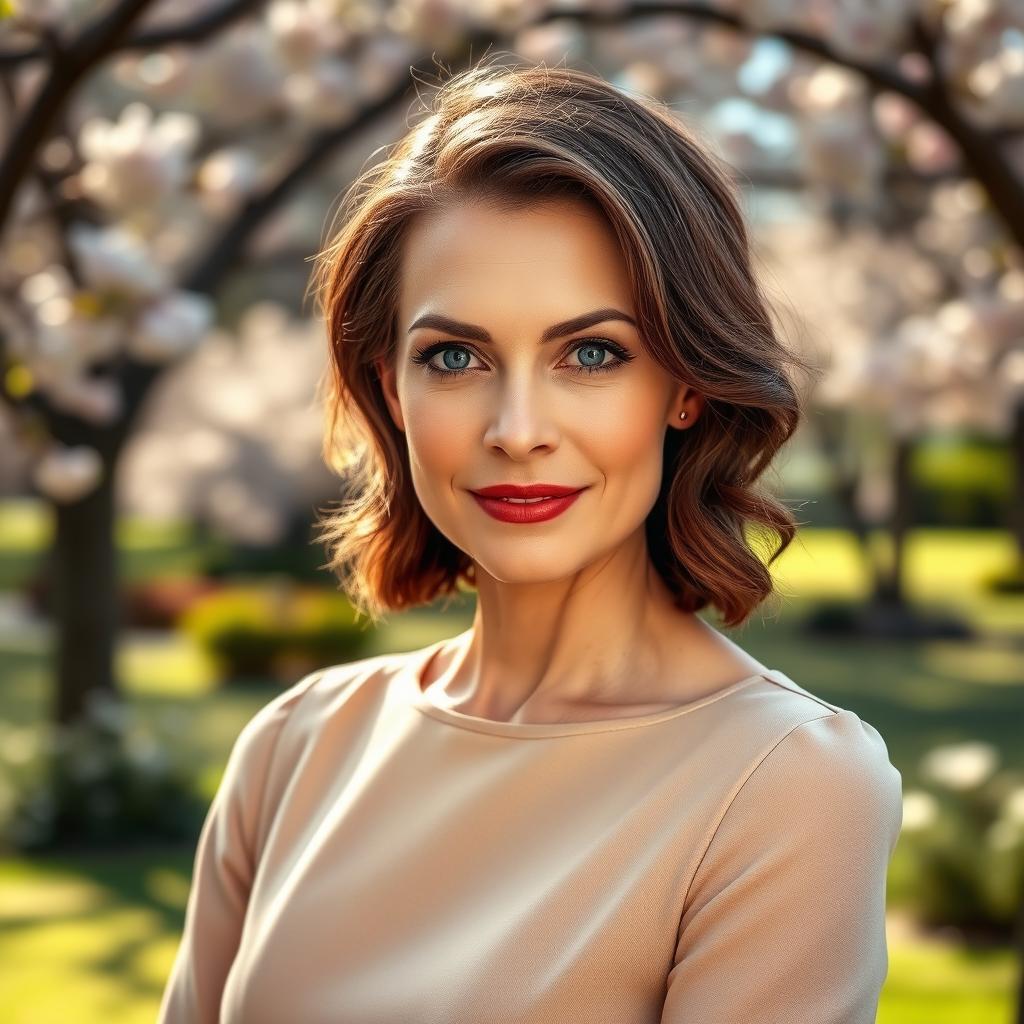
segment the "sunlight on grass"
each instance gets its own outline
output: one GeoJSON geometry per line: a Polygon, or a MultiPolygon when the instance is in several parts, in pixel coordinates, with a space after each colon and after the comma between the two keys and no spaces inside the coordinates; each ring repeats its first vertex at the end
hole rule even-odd
{"type": "Polygon", "coordinates": [[[942,675],[958,678],[973,685],[1004,687],[1021,685],[1024,679],[1020,649],[989,647],[933,641],[921,650],[921,665],[942,675]]]}
{"type": "Polygon", "coordinates": [[[965,585],[977,591],[981,582],[990,574],[1013,563],[1015,552],[1015,544],[1010,532],[930,529],[926,531],[914,531],[909,535],[906,554],[909,597],[922,598],[953,592],[965,585]]]}
{"type": "Polygon", "coordinates": [[[46,1024],[57,1021],[73,1021],[80,1024],[153,1021],[180,938],[180,923],[189,887],[189,875],[157,855],[134,854],[99,869],[96,858],[84,862],[81,872],[71,862],[41,863],[15,858],[0,861],[0,1002],[0,1020],[14,1024],[46,1024]]]}
{"type": "Polygon", "coordinates": [[[146,873],[144,880],[146,891],[158,902],[163,905],[177,907],[184,910],[189,893],[190,884],[189,879],[180,873],[161,866],[154,868],[146,873]]]}
{"type": "MultiPolygon", "coordinates": [[[[967,592],[981,593],[985,576],[1013,563],[1015,548],[1012,536],[1004,531],[942,530],[912,530],[907,539],[905,568],[908,596],[917,599],[933,599],[943,595],[953,601],[967,592]]],[[[869,581],[863,564],[859,546],[853,535],[843,530],[804,528],[772,567],[773,575],[788,593],[855,598],[866,596],[869,581]]],[[[871,538],[872,548],[881,559],[889,547],[887,535],[876,531],[871,538]]]]}
{"type": "MultiPolygon", "coordinates": [[[[11,1024],[39,1024],[72,1019],[77,1024],[132,1024],[153,1020],[180,941],[180,917],[188,892],[188,876],[155,857],[129,860],[115,876],[123,892],[96,885],[67,867],[40,868],[19,860],[0,861],[0,905],[32,879],[37,903],[57,910],[56,916],[13,924],[0,920],[0,1019],[11,1024]],[[77,885],[81,891],[95,891],[99,898],[92,908],[83,907],[74,895],[77,885]],[[173,905],[178,910],[170,914],[159,909],[173,905]]],[[[968,1024],[1009,1021],[1015,969],[1013,951],[1006,949],[968,952],[942,941],[897,940],[889,938],[889,972],[881,997],[878,1024],[968,1024]]]]}
{"type": "Polygon", "coordinates": [[[64,879],[48,881],[44,886],[37,882],[27,881],[22,884],[0,884],[0,922],[28,918],[44,919],[67,915],[82,914],[93,911],[103,904],[108,896],[102,888],[80,880],[64,879]]]}
{"type": "MultiPolygon", "coordinates": [[[[1010,566],[1015,560],[1015,543],[1007,530],[912,530],[908,537],[905,554],[905,584],[907,597],[921,606],[960,612],[980,630],[1007,633],[1018,632],[1024,619],[1024,595],[995,595],[986,590],[987,577],[1010,566]]],[[[861,600],[868,596],[869,580],[858,543],[849,531],[807,528],[802,530],[770,570],[783,599],[798,598],[861,600]]],[[[882,559],[891,547],[888,536],[878,530],[871,536],[871,549],[882,559]]]]}
{"type": "Polygon", "coordinates": [[[80,918],[48,922],[0,933],[0,1019],[11,1024],[42,1024],[49,1021],[102,1022],[153,1021],[165,974],[167,941],[160,936],[161,922],[160,914],[130,906],[118,906],[80,918]],[[159,940],[160,957],[151,956],[148,948],[159,940]]]}
{"type": "Polygon", "coordinates": [[[772,574],[782,595],[813,595],[856,599],[864,597],[868,590],[868,580],[855,539],[845,530],[800,530],[795,539],[771,567],[772,574]]]}
{"type": "Polygon", "coordinates": [[[882,993],[876,1024],[1005,1024],[1011,1021],[1012,995],[1016,974],[1015,957],[1012,950],[968,951],[952,945],[933,943],[892,942],[889,949],[889,974],[882,993]]]}
{"type": "Polygon", "coordinates": [[[215,665],[205,652],[190,642],[187,636],[180,632],[172,632],[161,638],[133,638],[125,640],[119,645],[116,656],[116,671],[125,684],[127,692],[139,696],[200,697],[217,689],[217,673],[215,665]]]}
{"type": "Polygon", "coordinates": [[[50,543],[53,529],[53,517],[51,508],[45,503],[35,498],[7,497],[0,501],[0,549],[15,551],[37,550],[50,543]]]}
{"type": "Polygon", "coordinates": [[[194,526],[186,521],[159,521],[123,516],[118,519],[116,530],[116,541],[120,547],[140,550],[179,547],[190,543],[194,534],[194,526]]]}

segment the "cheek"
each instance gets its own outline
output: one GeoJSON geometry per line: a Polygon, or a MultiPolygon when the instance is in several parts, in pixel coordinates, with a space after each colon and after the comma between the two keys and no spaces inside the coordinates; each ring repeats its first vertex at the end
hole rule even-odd
{"type": "Polygon", "coordinates": [[[596,465],[602,468],[610,475],[648,476],[660,467],[665,429],[663,412],[664,400],[661,394],[648,387],[639,386],[608,391],[600,404],[600,415],[591,415],[582,436],[586,438],[587,447],[596,465]]]}
{"type": "Polygon", "coordinates": [[[449,487],[451,479],[466,463],[467,453],[473,434],[469,426],[464,409],[460,411],[459,403],[425,397],[407,401],[405,409],[406,435],[413,475],[420,477],[416,488],[449,487]],[[423,467],[423,473],[417,473],[417,467],[423,467]]]}

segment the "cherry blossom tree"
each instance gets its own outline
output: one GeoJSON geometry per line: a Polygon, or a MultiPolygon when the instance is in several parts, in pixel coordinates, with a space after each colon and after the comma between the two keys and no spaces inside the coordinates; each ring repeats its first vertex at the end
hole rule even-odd
{"type": "MultiPolygon", "coordinates": [[[[843,306],[853,329],[829,349],[830,367],[817,393],[821,440],[837,468],[835,487],[861,537],[869,508],[856,462],[844,469],[843,419],[851,409],[884,422],[893,439],[893,484],[883,510],[898,540],[905,532],[909,456],[917,439],[936,427],[960,425],[1014,437],[1017,471],[1016,532],[1024,554],[1024,183],[1024,0],[716,0],[704,3],[525,0],[2,0],[0,28],[0,252],[0,408],[9,432],[30,455],[32,484],[52,505],[56,530],[51,564],[57,637],[55,718],[64,723],[79,716],[90,691],[115,691],[113,664],[118,608],[113,531],[117,470],[157,381],[221,330],[238,273],[274,251],[315,250],[330,202],[366,158],[366,139],[381,131],[381,145],[401,132],[418,87],[444,66],[457,71],[494,46],[531,60],[580,62],[626,89],[643,91],[722,128],[718,140],[747,181],[800,188],[850,248],[843,306]],[[792,159],[779,160],[765,140],[783,122],[796,132],[792,159]],[[772,75],[762,75],[766,40],[782,55],[772,75]]],[[[877,598],[899,604],[899,560],[876,585],[877,598]]]]}

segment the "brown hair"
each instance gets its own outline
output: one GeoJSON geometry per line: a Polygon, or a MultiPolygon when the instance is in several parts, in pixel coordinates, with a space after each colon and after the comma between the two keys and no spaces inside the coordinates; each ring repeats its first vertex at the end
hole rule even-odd
{"type": "Polygon", "coordinates": [[[801,399],[785,367],[813,368],[779,342],[753,272],[738,194],[724,166],[667,107],[654,100],[632,98],[599,77],[566,67],[506,66],[486,57],[440,84],[425,117],[397,143],[388,157],[358,177],[341,203],[342,228],[318,255],[313,281],[329,335],[329,362],[320,386],[326,393],[325,460],[345,481],[345,499],[317,521],[333,570],[360,612],[374,617],[457,593],[460,581],[474,584],[473,562],[431,523],[413,491],[404,434],[393,425],[373,363],[394,354],[398,267],[403,233],[416,213],[461,200],[484,200],[509,209],[564,196],[580,199],[600,210],[614,229],[628,268],[641,337],[650,355],[675,379],[689,384],[706,397],[703,413],[689,430],[666,429],[662,485],[645,527],[651,559],[684,611],[717,606],[727,626],[739,625],[774,590],[768,567],[795,536],[797,523],[785,505],[753,485],[802,419],[801,399]],[[763,563],[745,533],[747,524],[773,531],[779,542],[763,563]]]}

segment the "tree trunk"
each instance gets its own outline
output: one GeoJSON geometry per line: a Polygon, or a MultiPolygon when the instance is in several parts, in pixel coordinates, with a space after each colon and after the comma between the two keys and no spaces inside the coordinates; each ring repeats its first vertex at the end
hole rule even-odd
{"type": "Polygon", "coordinates": [[[1010,438],[1013,480],[1008,527],[1016,542],[1019,562],[1024,563],[1024,398],[1016,403],[1010,438]]]}
{"type": "Polygon", "coordinates": [[[103,475],[96,489],[79,501],[70,503],[55,503],[55,531],[54,554],[51,564],[51,613],[56,643],[56,664],[54,722],[67,725],[82,717],[89,692],[96,690],[115,692],[114,654],[120,614],[115,541],[114,464],[104,458],[103,475]]]}
{"type": "Polygon", "coordinates": [[[911,466],[914,449],[914,440],[908,437],[897,437],[894,446],[892,470],[893,484],[893,503],[889,520],[889,536],[891,543],[888,564],[876,577],[875,601],[890,609],[904,609],[906,604],[905,585],[906,543],[913,520],[913,486],[911,466]]]}

